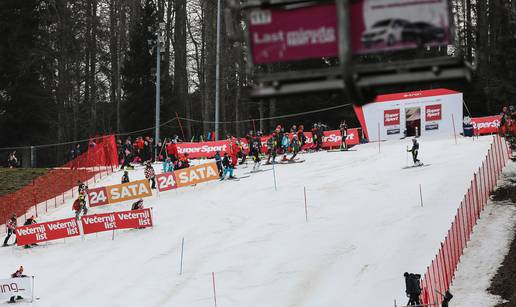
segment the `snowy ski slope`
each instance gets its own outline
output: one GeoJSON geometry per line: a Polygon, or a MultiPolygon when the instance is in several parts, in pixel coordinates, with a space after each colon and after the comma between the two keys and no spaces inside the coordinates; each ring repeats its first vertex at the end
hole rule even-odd
{"type": "MultiPolygon", "coordinates": [[[[491,136],[478,139],[460,139],[456,146],[453,139],[421,139],[421,160],[432,166],[403,170],[407,157],[405,151],[411,140],[382,142],[380,154],[377,144],[360,145],[352,152],[324,152],[300,155],[306,163],[275,166],[279,191],[274,190],[272,171],[261,172],[239,181],[227,182],[211,182],[163,193],[145,200],[145,206],[154,208],[154,229],[118,231],[113,241],[110,232],[51,242],[29,250],[17,247],[0,248],[0,276],[7,276],[22,264],[27,274],[36,276],[35,292],[40,299],[29,306],[160,306],[193,307],[214,306],[211,273],[215,272],[218,307],[282,307],[391,306],[394,298],[405,303],[403,272],[407,271],[423,273],[438,249],[439,243],[444,237],[475,169],[480,165],[492,140],[491,136]],[[182,237],[185,241],[183,276],[178,275],[182,237]],[[305,220],[303,187],[307,188],[308,224],[305,220]],[[418,184],[422,185],[424,207],[420,206],[418,184]]],[[[67,204],[38,220],[45,221],[72,216],[70,199],[67,204]]],[[[130,203],[91,208],[91,212],[106,212],[130,209],[130,203]]],[[[119,183],[121,172],[100,181],[97,186],[119,183]]],[[[143,178],[143,169],[130,171],[131,180],[143,178]]],[[[250,170],[250,166],[236,170],[237,177],[250,170]]]]}

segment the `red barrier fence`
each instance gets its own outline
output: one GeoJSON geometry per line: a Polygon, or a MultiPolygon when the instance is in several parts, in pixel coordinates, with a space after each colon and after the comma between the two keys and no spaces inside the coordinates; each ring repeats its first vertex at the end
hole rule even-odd
{"type": "Polygon", "coordinates": [[[87,151],[61,167],[52,169],[45,174],[33,180],[32,184],[25,186],[14,192],[0,197],[0,223],[4,222],[15,213],[20,217],[19,222],[25,220],[28,214],[37,216],[39,212],[43,211],[47,212],[50,207],[57,207],[58,204],[64,203],[66,197],[73,197],[76,192],[77,181],[92,183],[99,179],[108,175],[113,172],[113,167],[118,165],[117,151],[114,135],[95,138],[96,144],[94,147],[89,147],[87,151]]]}
{"type": "Polygon", "coordinates": [[[450,288],[457,267],[464,250],[467,245],[472,233],[474,227],[487,203],[490,194],[494,189],[504,167],[509,159],[511,154],[508,145],[504,139],[497,135],[493,137],[493,142],[482,165],[474,175],[469,188],[464,197],[457,211],[456,215],[444,240],[440,245],[440,249],[431,264],[427,269],[421,281],[421,298],[423,303],[433,305],[439,306],[443,298],[437,292],[443,293],[450,288]]]}

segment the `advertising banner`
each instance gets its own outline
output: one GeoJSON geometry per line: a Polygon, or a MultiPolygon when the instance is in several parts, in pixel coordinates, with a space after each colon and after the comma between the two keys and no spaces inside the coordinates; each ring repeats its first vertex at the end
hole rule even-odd
{"type": "Polygon", "coordinates": [[[338,25],[336,8],[334,4],[321,4],[312,6],[292,9],[275,8],[267,9],[253,8],[246,13],[248,18],[251,52],[255,64],[260,64],[326,57],[338,57],[338,25]]]}
{"type": "Polygon", "coordinates": [[[80,234],[77,222],[75,218],[64,219],[55,221],[40,223],[24,226],[20,226],[16,228],[17,245],[27,245],[46,241],[59,239],[76,236],[79,236],[80,234]]]}
{"type": "Polygon", "coordinates": [[[473,125],[475,135],[492,134],[497,133],[499,129],[500,125],[501,116],[499,115],[494,115],[496,116],[479,117],[475,118],[471,118],[471,122],[473,125]]]}
{"type": "Polygon", "coordinates": [[[13,296],[20,296],[26,298],[33,298],[33,279],[32,275],[27,277],[23,277],[4,279],[0,279],[0,299],[5,300],[9,300],[13,296]]]}
{"type": "Polygon", "coordinates": [[[89,205],[90,207],[94,207],[108,204],[109,202],[107,195],[107,192],[106,187],[98,187],[100,188],[96,188],[88,189],[88,199],[89,205]]]}
{"type": "Polygon", "coordinates": [[[427,105],[425,108],[426,116],[426,120],[427,122],[432,121],[439,121],[442,119],[441,104],[436,104],[438,105],[427,105]]]}
{"type": "Polygon", "coordinates": [[[357,0],[350,3],[352,53],[358,54],[397,50],[429,45],[447,45],[450,41],[448,1],[444,0],[357,0]]]}
{"type": "Polygon", "coordinates": [[[223,141],[212,141],[208,142],[188,143],[178,143],[177,146],[178,153],[181,155],[188,153],[189,157],[190,158],[213,157],[218,150],[222,156],[225,152],[229,152],[230,149],[229,142],[226,140],[223,141]]]}
{"type": "Polygon", "coordinates": [[[151,208],[144,208],[146,209],[128,211],[116,212],[102,214],[98,214],[82,216],[81,220],[84,234],[88,234],[100,232],[120,229],[139,228],[152,227],[152,223],[151,208]]]}
{"type": "Polygon", "coordinates": [[[218,170],[215,161],[210,163],[204,164],[194,166],[184,169],[174,171],[175,177],[177,181],[177,186],[180,187],[191,185],[213,180],[218,180],[219,178],[218,170]]]}
{"type": "Polygon", "coordinates": [[[384,126],[400,125],[400,109],[392,109],[390,110],[384,110],[384,126]]]}
{"type": "Polygon", "coordinates": [[[156,175],[157,186],[160,193],[161,192],[170,190],[175,189],[177,188],[177,184],[176,180],[175,175],[172,171],[167,173],[163,173],[158,175],[156,175]]]}
{"type": "Polygon", "coordinates": [[[152,191],[148,180],[139,180],[123,184],[113,185],[105,187],[107,194],[109,204],[147,197],[152,196],[152,191]]]}

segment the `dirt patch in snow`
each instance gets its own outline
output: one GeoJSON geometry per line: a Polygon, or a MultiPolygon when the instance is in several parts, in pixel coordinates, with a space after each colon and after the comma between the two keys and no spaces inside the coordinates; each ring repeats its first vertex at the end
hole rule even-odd
{"type": "MultiPolygon", "coordinates": [[[[491,282],[491,285],[488,290],[492,294],[500,296],[505,302],[496,305],[496,307],[516,307],[516,229],[515,229],[510,249],[505,258],[491,282]]],[[[507,184],[497,188],[494,192],[491,198],[492,200],[497,201],[501,204],[514,205],[516,204],[516,179],[508,179],[507,184]]],[[[510,176],[515,178],[516,176],[510,176]]]]}

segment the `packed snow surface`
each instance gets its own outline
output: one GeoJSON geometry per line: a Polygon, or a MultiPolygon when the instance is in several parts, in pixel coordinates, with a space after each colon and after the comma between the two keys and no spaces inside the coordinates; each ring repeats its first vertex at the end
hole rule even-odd
{"type": "MultiPolygon", "coordinates": [[[[215,276],[217,303],[219,307],[356,306],[391,306],[394,299],[405,303],[403,272],[407,271],[423,273],[435,255],[475,171],[480,165],[492,141],[492,136],[478,139],[459,139],[457,146],[453,139],[421,139],[420,159],[431,166],[403,170],[409,160],[405,149],[412,143],[408,140],[381,142],[380,152],[377,143],[357,146],[350,152],[324,152],[300,155],[307,162],[288,165],[263,166],[264,171],[238,181],[219,182],[215,181],[162,193],[145,200],[145,207],[153,207],[155,228],[151,229],[118,231],[112,241],[112,232],[49,242],[33,249],[14,247],[0,248],[0,276],[7,277],[22,264],[29,275],[34,275],[37,300],[30,306],[175,306],[180,307],[213,306],[212,271],[215,276]],[[185,241],[183,274],[179,275],[182,237],[185,241]],[[306,186],[308,219],[306,223],[303,192],[306,186]],[[420,202],[419,184],[423,195],[423,207],[420,202]],[[274,187],[273,173],[277,178],[277,192],[274,187]]],[[[70,199],[65,205],[51,213],[38,217],[41,222],[73,216],[70,199]]],[[[90,209],[94,213],[127,210],[131,207],[129,202],[90,209]]],[[[98,186],[120,183],[121,171],[99,181],[98,186]]],[[[130,180],[143,179],[143,169],[130,170],[130,180]]],[[[238,167],[236,175],[243,176],[250,168],[238,167]]]]}

